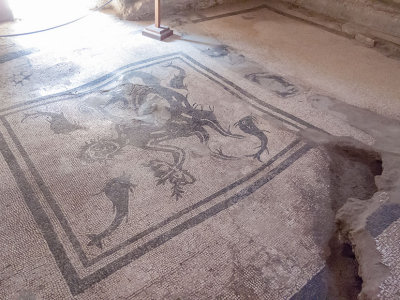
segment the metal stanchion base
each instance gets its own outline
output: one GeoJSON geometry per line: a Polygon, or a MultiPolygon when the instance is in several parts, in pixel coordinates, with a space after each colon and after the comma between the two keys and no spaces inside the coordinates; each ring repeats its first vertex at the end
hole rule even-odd
{"type": "Polygon", "coordinates": [[[160,41],[165,39],[173,34],[173,31],[167,27],[164,26],[156,27],[154,23],[153,25],[147,27],[142,31],[142,35],[145,36],[155,39],[160,40],[160,41]]]}

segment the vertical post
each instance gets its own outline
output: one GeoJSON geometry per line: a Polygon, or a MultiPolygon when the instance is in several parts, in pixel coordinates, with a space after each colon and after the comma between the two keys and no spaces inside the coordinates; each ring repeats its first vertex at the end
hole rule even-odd
{"type": "Polygon", "coordinates": [[[160,28],[161,24],[161,18],[160,13],[161,15],[160,6],[160,0],[155,0],[155,27],[160,28]]]}
{"type": "Polygon", "coordinates": [[[160,1],[162,0],[155,0],[154,4],[155,4],[154,10],[155,20],[155,24],[151,25],[147,27],[142,31],[142,35],[159,40],[163,40],[172,35],[173,35],[173,31],[167,27],[165,26],[161,26],[161,12],[160,1]]]}

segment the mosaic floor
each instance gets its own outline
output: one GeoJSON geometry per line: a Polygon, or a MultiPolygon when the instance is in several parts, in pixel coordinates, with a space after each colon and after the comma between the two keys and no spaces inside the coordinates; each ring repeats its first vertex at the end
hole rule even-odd
{"type": "MultiPolygon", "coordinates": [[[[35,39],[31,37],[5,41],[0,51],[0,95],[4,100],[0,108],[0,158],[1,222],[0,299],[326,299],[352,299],[349,293],[332,291],[327,246],[335,230],[335,215],[330,198],[332,194],[331,160],[320,142],[304,137],[304,132],[313,132],[315,136],[345,136],[372,147],[376,141],[374,134],[343,120],[343,114],[316,110],[336,102],[332,95],[293,76],[287,76],[249,58],[225,43],[216,43],[211,37],[185,33],[195,24],[200,27],[216,17],[195,15],[179,28],[182,32],[159,47],[157,43],[138,34],[145,24],[120,21],[111,16],[98,14],[78,26],[89,25],[97,18],[103,22],[102,28],[90,28],[78,34],[80,27],[74,25],[35,39]],[[102,29],[112,42],[102,44],[91,35],[102,29]],[[48,45],[45,38],[63,39],[62,34],[70,39],[66,44],[48,45]]],[[[392,262],[396,222],[400,214],[394,203],[387,222],[387,210],[370,218],[370,232],[376,239],[378,248],[388,254],[387,263],[394,270],[380,288],[381,299],[395,299],[398,265],[392,262]]],[[[260,8],[220,18],[255,18],[264,11],[260,8]]]]}

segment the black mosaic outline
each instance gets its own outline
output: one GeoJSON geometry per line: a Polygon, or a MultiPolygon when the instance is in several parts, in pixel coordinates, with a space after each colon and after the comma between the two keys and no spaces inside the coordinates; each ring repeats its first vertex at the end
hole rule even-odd
{"type": "MultiPolygon", "coordinates": [[[[67,283],[72,295],[76,295],[82,292],[94,284],[99,282],[123,267],[154,249],[162,245],[174,237],[212,217],[224,210],[236,204],[249,196],[274,178],[289,167],[313,147],[307,144],[303,146],[287,158],[277,167],[271,170],[266,176],[259,179],[249,186],[227,199],[216,204],[204,211],[178,225],[166,232],[149,241],[87,276],[80,278],[69,259],[63,246],[56,233],[50,220],[33,191],[15,157],[8,146],[1,132],[0,135],[0,152],[3,156],[13,175],[19,188],[23,195],[24,199],[45,239],[59,269],[67,283]]],[[[278,154],[275,158],[276,160],[281,156],[278,154]]]]}
{"type": "Polygon", "coordinates": [[[263,4],[258,6],[246,9],[240,10],[222,14],[217,15],[208,17],[202,17],[198,19],[192,20],[191,22],[195,24],[198,23],[212,20],[221,18],[233,16],[246,13],[252,12],[260,9],[267,8],[267,5],[263,4]]]}
{"type": "MultiPolygon", "coordinates": [[[[41,206],[15,157],[8,146],[2,134],[0,132],[0,151],[4,157],[24,197],[25,201],[41,231],[57,264],[73,295],[79,294],[94,284],[102,280],[129,263],[161,245],[181,233],[197,225],[242,200],[253,193],[287,168],[313,147],[306,144],[292,154],[276,167],[263,177],[234,195],[176,226],[170,230],[149,241],[84,278],[80,278],[69,259],[61,242],[58,237],[50,220],[41,206]]],[[[278,109],[258,99],[218,74],[202,65],[185,54],[179,53],[184,57],[199,67],[208,72],[247,97],[272,110],[282,114],[292,120],[308,127],[317,128],[312,125],[296,117],[278,109]]],[[[154,58],[125,66],[94,81],[69,91],[33,100],[11,107],[11,109],[21,106],[68,94],[72,91],[77,91],[81,88],[91,86],[111,78],[116,74],[129,67],[175,55],[177,53],[154,58]]],[[[247,181],[266,168],[297,145],[300,141],[295,141],[265,164],[248,176],[219,191],[221,195],[235,187],[247,181]]],[[[1,116],[1,120],[19,151],[24,158],[27,154],[4,116],[1,116]]],[[[210,201],[215,194],[199,202],[210,201]]],[[[28,162],[28,167],[35,178],[35,169],[32,170],[28,162]]],[[[222,84],[208,75],[208,78],[220,85],[222,84]]],[[[39,187],[44,185],[43,179],[39,180],[39,187]]],[[[190,210],[197,208],[197,202],[190,210]]]]}
{"type": "Polygon", "coordinates": [[[328,271],[325,265],[321,270],[316,273],[311,279],[306,282],[304,286],[288,300],[294,300],[315,299],[327,299],[328,293],[329,293],[327,281],[328,279],[328,271]]]}
{"type": "MultiPolygon", "coordinates": [[[[69,224],[67,219],[62,212],[51,192],[47,187],[43,179],[13,130],[5,117],[10,114],[4,114],[0,118],[17,148],[21,154],[30,171],[33,175],[47,202],[60,223],[69,240],[78,256],[80,261],[84,267],[90,267],[107,256],[111,255],[128,245],[136,241],[150,233],[160,228],[159,224],[153,226],[106,251],[91,259],[88,258],[80,243],[69,224]]],[[[171,58],[165,58],[154,63],[150,63],[127,71],[125,72],[133,72],[147,67],[165,62],[174,59],[178,59],[185,63],[199,73],[215,83],[221,86],[231,94],[266,114],[270,115],[299,129],[300,127],[284,119],[282,119],[267,111],[260,108],[249,102],[238,94],[234,92],[205,73],[189,64],[183,59],[172,54],[171,58]]],[[[108,84],[111,77],[106,75],[107,79],[105,83],[95,88],[76,95],[81,96],[95,91],[108,84]]],[[[189,211],[184,210],[172,216],[160,223],[165,225],[176,219],[177,215],[181,216],[189,211]]],[[[251,176],[248,179],[256,175],[272,163],[276,160],[274,159],[264,165],[256,172],[251,176]]],[[[296,141],[291,144],[289,148],[284,149],[279,156],[287,152],[299,142],[296,141]]],[[[218,192],[203,200],[209,199],[205,204],[221,194],[218,192]]],[[[127,69],[125,65],[119,72],[113,72],[109,74],[120,76],[123,69],[127,69]]],[[[71,98],[66,99],[59,99],[50,102],[46,102],[45,105],[55,102],[71,100],[71,98]]],[[[31,107],[12,112],[11,115],[32,108],[31,107]]],[[[93,85],[98,83],[97,80],[91,83],[93,85]]],[[[228,83],[238,89],[232,82],[228,83]]],[[[140,64],[140,63],[129,64],[129,66],[140,64]]],[[[214,73],[214,76],[219,76],[218,74],[214,73]]],[[[194,205],[193,209],[199,207],[194,205]]],[[[237,186],[235,182],[233,185],[237,186]]],[[[187,56],[185,58],[191,58],[187,56]]],[[[45,97],[47,100],[49,97],[45,97]]],[[[39,106],[45,104],[39,104],[39,106]]],[[[203,203],[201,201],[197,203],[203,203]]]]}

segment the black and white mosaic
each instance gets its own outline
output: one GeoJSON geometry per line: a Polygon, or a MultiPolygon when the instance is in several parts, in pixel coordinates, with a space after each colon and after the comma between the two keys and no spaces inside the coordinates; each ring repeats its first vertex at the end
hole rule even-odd
{"type": "MultiPolygon", "coordinates": [[[[247,198],[288,168],[311,148],[288,130],[283,130],[267,120],[272,118],[280,121],[292,130],[313,126],[255,97],[235,84],[181,52],[150,59],[125,66],[96,80],[66,92],[29,101],[1,111],[0,150],[57,264],[73,295],[78,294],[149,252],[197,225],[247,198]]],[[[290,96],[297,92],[295,87],[278,79],[253,73],[248,79],[257,82],[275,80],[282,97],[290,96]]]]}

